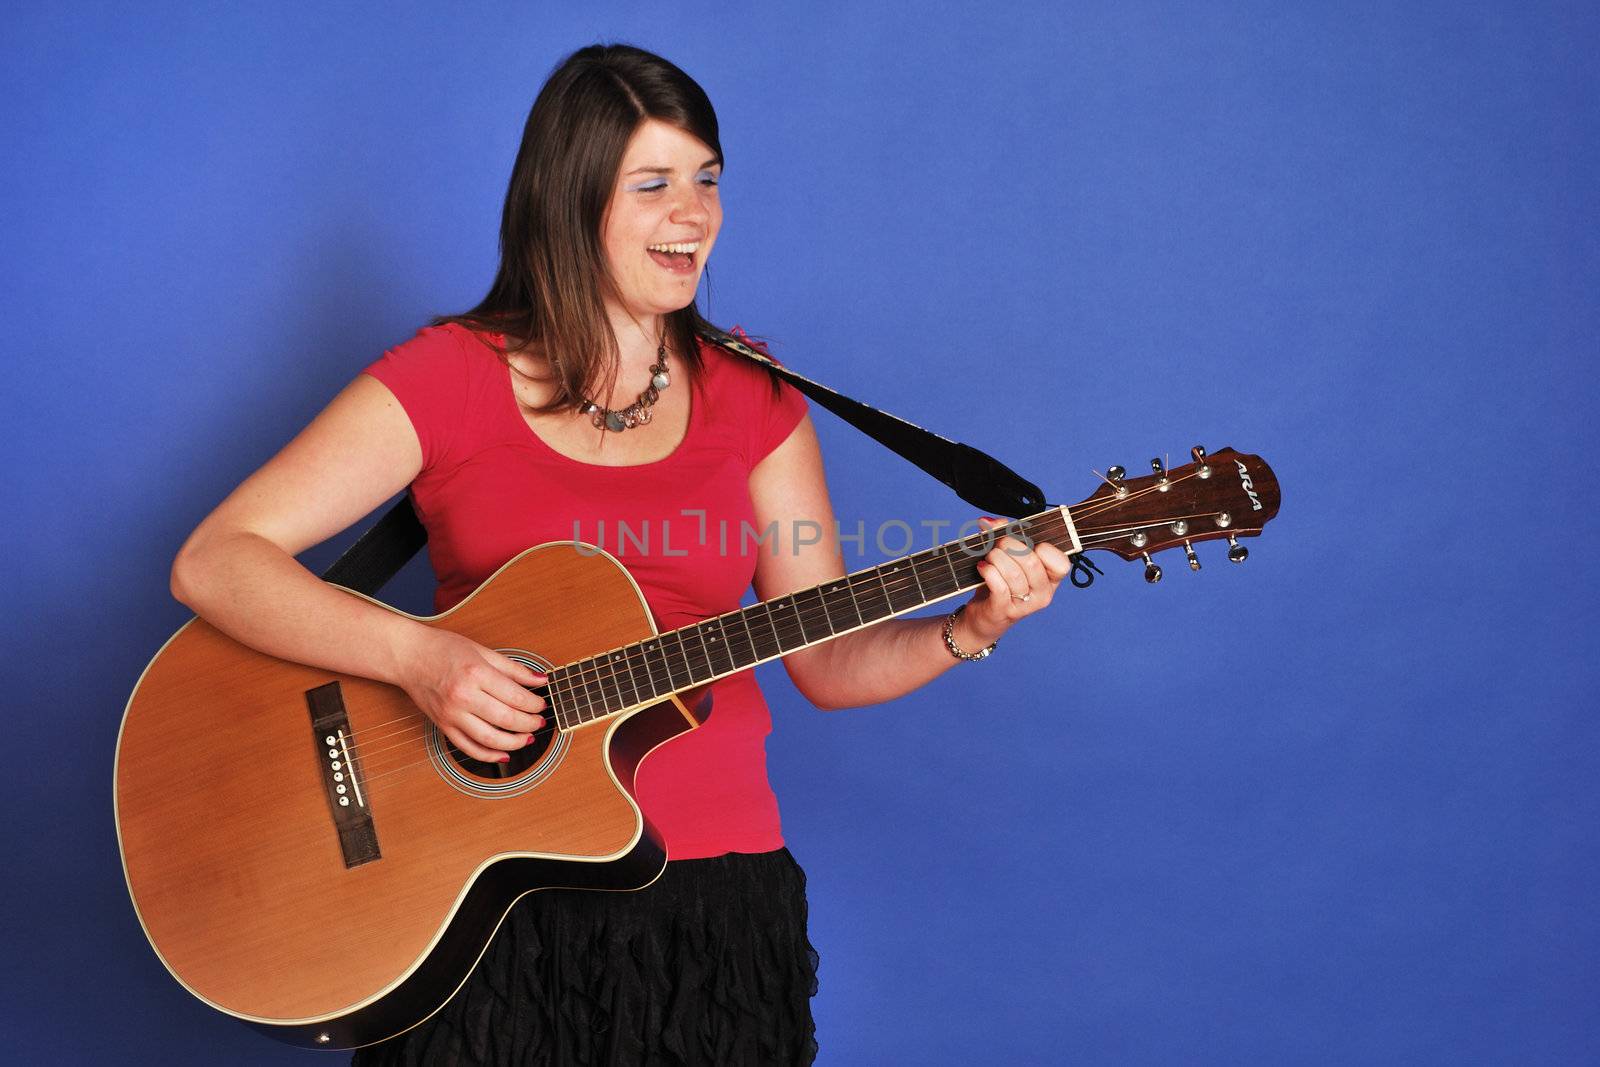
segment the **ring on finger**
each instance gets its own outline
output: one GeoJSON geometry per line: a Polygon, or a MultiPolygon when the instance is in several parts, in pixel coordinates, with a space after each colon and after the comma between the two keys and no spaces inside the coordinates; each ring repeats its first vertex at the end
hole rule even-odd
{"type": "Polygon", "coordinates": [[[1020,595],[1013,593],[1010,596],[1012,601],[1019,602],[1025,602],[1029,601],[1031,597],[1031,593],[1027,593],[1020,595]]]}

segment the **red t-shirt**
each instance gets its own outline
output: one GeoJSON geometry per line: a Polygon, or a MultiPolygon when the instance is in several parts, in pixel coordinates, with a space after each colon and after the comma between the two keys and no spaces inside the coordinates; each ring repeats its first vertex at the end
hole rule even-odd
{"type": "MultiPolygon", "coordinates": [[[[411,488],[438,583],[434,605],[440,612],[456,604],[514,555],[537,543],[576,540],[597,544],[618,558],[641,588],[659,629],[668,630],[733,610],[751,584],[758,552],[772,549],[741,536],[741,523],[755,526],[748,481],[752,468],[791,433],[807,411],[804,398],[785,382],[775,396],[769,375],[754,364],[702,342],[703,374],[695,383],[687,434],[674,452],[657,462],[621,467],[594,465],[562,456],[527,425],[515,401],[510,370],[463,326],[427,327],[365,368],[397,397],[421,441],[423,465],[411,488]]],[[[664,836],[673,859],[771,851],[783,845],[776,801],[766,778],[765,747],[771,717],[753,675],[747,670],[713,684],[714,711],[704,725],[655,752],[639,772],[639,802],[664,836]]]]}

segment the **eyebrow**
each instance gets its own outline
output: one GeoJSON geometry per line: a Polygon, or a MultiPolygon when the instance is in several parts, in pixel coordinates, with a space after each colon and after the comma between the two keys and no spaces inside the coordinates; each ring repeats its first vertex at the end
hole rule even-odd
{"type": "MultiPolygon", "coordinates": [[[[628,176],[646,173],[664,175],[672,173],[674,168],[668,167],[641,167],[627,172],[628,176]]],[[[721,165],[721,161],[713,157],[700,165],[699,170],[704,170],[712,167],[721,165]]]]}

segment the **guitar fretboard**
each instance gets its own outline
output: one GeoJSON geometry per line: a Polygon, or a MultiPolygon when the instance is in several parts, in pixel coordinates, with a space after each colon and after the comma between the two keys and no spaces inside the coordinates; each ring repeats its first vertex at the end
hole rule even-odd
{"type": "Polygon", "coordinates": [[[814,586],[733,611],[551,670],[547,689],[558,727],[566,730],[657,701],[779,657],[908,612],[983,584],[975,567],[1001,535],[1020,535],[1034,543],[1050,542],[1069,554],[1081,549],[1066,507],[1053,509],[814,586]]]}

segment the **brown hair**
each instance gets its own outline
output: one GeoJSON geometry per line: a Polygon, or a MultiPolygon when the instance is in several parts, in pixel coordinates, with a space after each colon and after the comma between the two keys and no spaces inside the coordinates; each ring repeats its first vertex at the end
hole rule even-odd
{"type": "MultiPolygon", "coordinates": [[[[435,317],[433,325],[455,322],[469,327],[506,362],[506,350],[486,337],[488,330],[520,338],[539,347],[556,387],[541,413],[575,409],[585,398],[609,392],[618,371],[619,349],[604,310],[601,285],[610,277],[601,241],[601,229],[625,149],[635,130],[649,118],[666,122],[701,140],[723,161],[716,116],[708,97],[695,81],[669,61],[638,48],[619,44],[590,46],[574,52],[557,66],[541,89],[529,113],[504,204],[500,234],[500,265],[488,295],[467,313],[435,317]]],[[[665,316],[665,340],[686,365],[691,379],[701,370],[695,328],[703,321],[694,303],[665,316]]]]}

